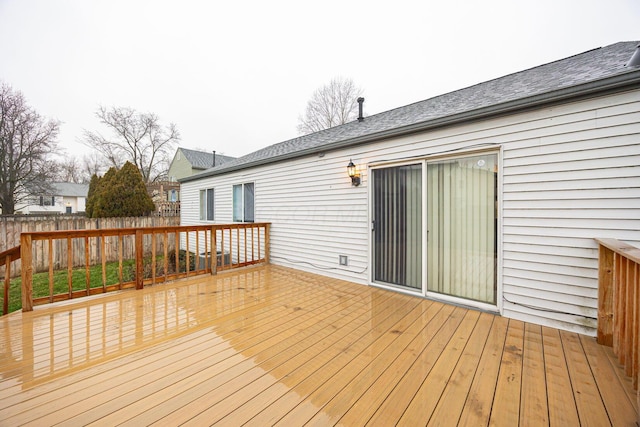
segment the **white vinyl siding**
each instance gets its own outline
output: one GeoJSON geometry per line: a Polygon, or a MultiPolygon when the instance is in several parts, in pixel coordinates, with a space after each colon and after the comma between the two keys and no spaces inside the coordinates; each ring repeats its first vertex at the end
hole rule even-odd
{"type": "Polygon", "coordinates": [[[232,185],[254,181],[260,197],[255,199],[255,220],[272,222],[271,245],[272,262],[364,284],[370,282],[369,166],[394,161],[408,162],[412,159],[432,159],[474,149],[501,147],[498,193],[498,306],[505,316],[593,335],[597,316],[597,246],[593,238],[616,238],[640,247],[640,91],[636,90],[410,135],[270,164],[182,184],[182,224],[198,223],[198,190],[216,186],[216,222],[232,222],[232,185]],[[351,158],[362,175],[362,185],[353,188],[345,170],[351,158]],[[339,266],[339,255],[349,256],[349,266],[339,266]]]}

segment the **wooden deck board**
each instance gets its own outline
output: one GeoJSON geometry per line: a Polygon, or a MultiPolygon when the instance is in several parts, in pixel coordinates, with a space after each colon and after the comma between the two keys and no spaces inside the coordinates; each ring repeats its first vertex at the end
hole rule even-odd
{"type": "Polygon", "coordinates": [[[545,368],[547,388],[549,419],[551,426],[556,426],[579,425],[579,418],[576,404],[573,394],[573,390],[567,367],[567,362],[565,356],[559,331],[549,328],[543,327],[543,354],[545,362],[545,368]]]}
{"type": "Polygon", "coordinates": [[[593,376],[577,334],[561,331],[560,334],[564,344],[567,363],[575,398],[581,425],[586,426],[600,426],[607,425],[610,421],[606,410],[593,376]]]}
{"type": "MultiPolygon", "coordinates": [[[[384,384],[384,379],[390,376],[396,378],[409,368],[408,360],[401,355],[416,351],[406,347],[413,343],[418,348],[422,346],[419,333],[425,326],[422,322],[422,311],[416,319],[410,318],[408,322],[399,323],[387,332],[380,343],[384,347],[384,351],[379,354],[374,354],[367,365],[338,393],[334,394],[331,399],[311,420],[312,424],[326,424],[326,419],[338,420],[342,423],[350,424],[350,418],[342,420],[348,411],[359,421],[364,422],[370,417],[366,414],[371,405],[375,405],[388,384],[384,384]],[[413,337],[419,337],[415,341],[413,337]]],[[[369,353],[364,357],[369,358],[369,353]]]]}
{"type": "Polygon", "coordinates": [[[520,425],[543,426],[549,425],[548,411],[548,407],[546,378],[544,368],[543,346],[542,339],[542,329],[539,325],[525,324],[521,393],[520,414],[520,425]]]}
{"type": "Polygon", "coordinates": [[[256,425],[427,425],[632,425],[637,416],[636,394],[614,357],[591,338],[383,290],[271,265],[187,280],[40,307],[30,313],[17,313],[0,318],[0,425],[171,425],[180,424],[256,425]]]}
{"type": "Polygon", "coordinates": [[[448,425],[453,426],[457,425],[467,399],[473,378],[476,371],[484,348],[487,342],[488,335],[492,327],[493,321],[495,316],[488,314],[482,313],[471,337],[466,344],[463,352],[450,377],[446,382],[445,388],[442,393],[438,402],[429,420],[429,425],[448,425]]]}
{"type": "Polygon", "coordinates": [[[476,371],[470,390],[459,418],[460,425],[475,425],[477,426],[488,425],[489,419],[491,412],[501,360],[503,352],[508,324],[508,320],[504,318],[495,318],[476,371]]]}
{"type": "Polygon", "coordinates": [[[524,325],[521,321],[510,320],[508,325],[506,338],[501,361],[490,419],[490,425],[517,425],[519,421],[520,400],[522,383],[522,366],[524,339],[524,325]]]}
{"type": "MultiPolygon", "coordinates": [[[[276,396],[277,400],[254,416],[247,424],[252,425],[272,425],[283,417],[299,404],[304,403],[307,398],[341,369],[350,360],[350,352],[346,351],[362,348],[367,339],[367,333],[371,330],[370,325],[364,318],[354,330],[352,327],[342,333],[342,338],[334,344],[329,346],[322,345],[323,351],[313,357],[310,361],[288,375],[283,380],[290,388],[284,395],[276,396]]],[[[392,312],[397,311],[398,307],[391,307],[384,311],[378,311],[380,319],[387,318],[392,312]]]]}
{"type": "Polygon", "coordinates": [[[611,364],[602,346],[598,345],[595,339],[591,337],[581,336],[580,340],[585,352],[590,367],[613,426],[624,425],[633,425],[636,419],[636,411],[632,409],[635,405],[635,400],[633,396],[624,397],[619,395],[618,391],[622,388],[628,388],[630,384],[621,384],[618,377],[615,372],[617,368],[611,364]]]}
{"type": "Polygon", "coordinates": [[[464,349],[471,333],[475,328],[480,313],[468,311],[464,314],[464,318],[449,340],[439,353],[438,358],[435,362],[407,407],[399,421],[401,424],[410,425],[417,425],[425,422],[425,414],[432,414],[437,405],[456,364],[464,349]]]}

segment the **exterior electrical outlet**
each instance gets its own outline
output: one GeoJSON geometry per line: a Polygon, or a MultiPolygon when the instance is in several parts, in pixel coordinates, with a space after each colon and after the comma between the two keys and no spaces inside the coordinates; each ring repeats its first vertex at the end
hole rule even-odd
{"type": "Polygon", "coordinates": [[[343,266],[348,266],[348,257],[345,255],[339,255],[339,264],[343,266]]]}

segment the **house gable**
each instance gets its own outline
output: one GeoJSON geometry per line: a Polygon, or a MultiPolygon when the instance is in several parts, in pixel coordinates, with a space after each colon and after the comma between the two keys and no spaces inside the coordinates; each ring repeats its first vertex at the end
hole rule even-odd
{"type": "Polygon", "coordinates": [[[171,163],[168,174],[170,180],[175,181],[188,177],[211,168],[215,165],[220,166],[234,159],[233,157],[212,153],[214,152],[205,152],[183,148],[178,148],[171,163]]]}

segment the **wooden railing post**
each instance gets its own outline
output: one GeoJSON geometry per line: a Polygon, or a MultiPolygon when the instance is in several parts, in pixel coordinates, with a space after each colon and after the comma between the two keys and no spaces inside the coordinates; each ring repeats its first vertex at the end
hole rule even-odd
{"type": "Polygon", "coordinates": [[[599,245],[599,271],[598,294],[598,314],[597,343],[611,347],[613,344],[613,320],[614,282],[613,278],[614,260],[614,252],[603,245],[599,245]]]}
{"type": "Polygon", "coordinates": [[[22,270],[21,274],[22,280],[22,308],[23,312],[33,311],[32,281],[33,277],[32,248],[32,238],[30,234],[23,233],[21,236],[21,266],[22,270]]]}
{"type": "Polygon", "coordinates": [[[143,230],[139,228],[135,231],[135,289],[143,289],[144,285],[143,280],[144,280],[143,261],[143,230]]]}

